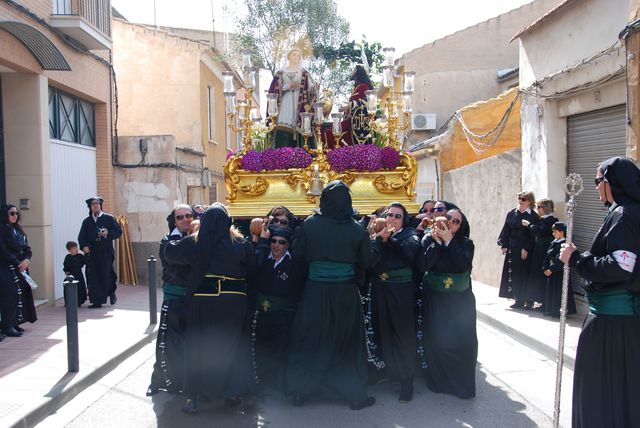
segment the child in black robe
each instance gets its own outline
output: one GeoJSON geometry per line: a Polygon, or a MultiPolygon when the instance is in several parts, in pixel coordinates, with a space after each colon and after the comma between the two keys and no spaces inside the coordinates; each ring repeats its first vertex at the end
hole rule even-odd
{"type": "MultiPolygon", "coordinates": [[[[562,222],[556,222],[552,227],[552,234],[554,238],[547,253],[543,262],[542,269],[544,274],[547,278],[547,282],[543,307],[546,308],[542,315],[556,317],[560,317],[561,300],[564,264],[559,258],[561,247],[565,242],[566,225],[562,222]]],[[[570,284],[567,301],[567,314],[575,314],[576,310],[575,301],[571,289],[570,284]]]]}
{"type": "MultiPolygon", "coordinates": [[[[87,291],[84,276],[82,270],[86,263],[85,255],[78,250],[78,244],[72,240],[66,243],[66,248],[69,252],[66,256],[63,263],[63,268],[65,275],[71,275],[78,281],[77,288],[78,308],[87,300],[87,291]]],[[[65,306],[66,304],[66,289],[65,291],[65,306]]]]}

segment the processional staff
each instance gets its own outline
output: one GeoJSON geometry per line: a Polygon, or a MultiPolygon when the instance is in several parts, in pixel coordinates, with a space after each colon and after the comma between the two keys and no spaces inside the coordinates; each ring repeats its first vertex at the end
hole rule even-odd
{"type": "MultiPolygon", "coordinates": [[[[569,264],[567,262],[564,266],[561,301],[560,318],[560,325],[558,351],[555,398],[554,407],[554,419],[553,424],[554,428],[559,428],[560,403],[564,350],[567,305],[570,270],[569,264]]],[[[570,173],[566,179],[565,190],[569,198],[567,205],[567,224],[566,245],[572,244],[573,222],[573,218],[576,206],[575,198],[583,189],[583,181],[580,175],[575,173],[570,173]]]]}

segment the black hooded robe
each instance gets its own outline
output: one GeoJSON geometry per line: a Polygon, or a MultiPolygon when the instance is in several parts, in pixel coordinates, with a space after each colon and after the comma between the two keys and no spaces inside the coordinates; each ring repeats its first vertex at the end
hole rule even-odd
{"type": "Polygon", "coordinates": [[[412,379],[417,365],[416,314],[416,279],[414,270],[417,255],[420,251],[420,244],[417,231],[410,227],[405,227],[399,232],[389,237],[386,243],[382,243],[382,238],[377,237],[372,247],[374,251],[370,270],[371,285],[373,337],[380,359],[384,362],[386,374],[392,379],[402,381],[412,379]],[[393,274],[401,270],[405,271],[409,280],[397,280],[393,274]]]}
{"type": "Polygon", "coordinates": [[[498,245],[502,248],[507,248],[503,268],[501,282],[499,290],[499,297],[510,298],[524,302],[527,296],[526,289],[531,263],[531,259],[534,242],[534,237],[529,228],[522,225],[522,220],[527,220],[532,224],[537,224],[539,218],[537,214],[531,210],[522,213],[516,208],[509,211],[506,218],[498,240],[498,245]],[[521,257],[521,249],[527,250],[528,256],[524,261],[521,257]]]}
{"type": "Polygon", "coordinates": [[[115,252],[113,244],[113,241],[121,236],[122,232],[121,228],[113,216],[104,212],[94,221],[92,214],[83,220],[78,237],[79,248],[90,247],[90,252],[86,255],[88,258],[85,268],[89,300],[93,304],[105,304],[108,297],[112,295],[116,290],[117,275],[114,269],[115,252]],[[98,231],[101,228],[107,228],[108,234],[106,238],[99,236],[98,231]]]}
{"type": "Polygon", "coordinates": [[[184,391],[189,398],[196,398],[200,393],[210,398],[235,397],[253,393],[255,389],[255,379],[249,334],[248,307],[245,278],[248,272],[255,268],[257,262],[252,244],[242,238],[230,238],[231,219],[223,206],[215,203],[202,216],[197,238],[192,235],[177,241],[168,242],[163,253],[168,263],[191,266],[186,302],[186,343],[184,391]]]}
{"type": "Polygon", "coordinates": [[[616,428],[640,426],[640,407],[637,402],[640,391],[640,260],[636,260],[632,272],[622,268],[620,263],[626,264],[625,251],[640,256],[640,170],[631,160],[623,158],[611,158],[601,164],[600,168],[611,187],[614,203],[594,239],[590,250],[581,254],[575,251],[568,262],[588,283],[586,288],[590,311],[583,325],[577,348],[574,373],[572,421],[574,428],[616,428]]]}
{"type": "MultiPolygon", "coordinates": [[[[543,304],[544,314],[556,317],[560,317],[561,301],[564,264],[559,258],[561,247],[567,240],[564,238],[552,241],[542,265],[541,271],[549,270],[553,273],[548,277],[545,291],[545,298],[543,304]]],[[[576,314],[576,309],[575,301],[570,282],[569,284],[567,306],[567,314],[576,314]]]]}
{"type": "Polygon", "coordinates": [[[286,390],[288,394],[306,398],[323,387],[352,402],[366,399],[367,367],[367,356],[362,306],[359,292],[355,277],[355,266],[367,270],[371,256],[371,244],[368,234],[352,217],[352,205],[348,187],[341,182],[333,181],[324,188],[320,202],[320,211],[306,219],[296,231],[292,249],[294,257],[310,263],[309,275],[294,323],[286,377],[286,390]],[[317,266],[326,263],[344,272],[351,267],[351,277],[326,275],[323,280],[316,280],[317,266]]]}
{"type": "MultiPolygon", "coordinates": [[[[476,309],[475,298],[471,286],[461,291],[444,291],[435,289],[423,282],[424,296],[424,321],[425,351],[427,366],[425,374],[428,388],[434,392],[452,394],[462,398],[475,398],[475,371],[477,359],[478,345],[476,329],[476,309]]],[[[474,243],[466,237],[455,238],[446,246],[439,244],[430,236],[424,236],[422,243],[422,253],[418,259],[418,266],[421,271],[440,274],[445,273],[459,274],[471,272],[474,253],[474,243]]]]}
{"type": "Polygon", "coordinates": [[[530,258],[531,267],[528,280],[526,284],[525,300],[529,302],[536,302],[543,303],[545,299],[545,293],[547,281],[547,277],[542,273],[542,265],[550,245],[553,240],[552,227],[558,220],[556,216],[550,215],[542,217],[538,223],[531,224],[529,227],[534,238],[534,243],[530,258]]]}

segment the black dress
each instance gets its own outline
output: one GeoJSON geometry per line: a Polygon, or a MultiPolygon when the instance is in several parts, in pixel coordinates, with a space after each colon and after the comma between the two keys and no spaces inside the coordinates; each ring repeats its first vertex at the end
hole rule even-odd
{"type": "Polygon", "coordinates": [[[178,241],[184,237],[176,228],[171,234],[166,235],[160,242],[159,254],[163,270],[162,276],[163,282],[163,300],[160,316],[160,325],[156,342],[156,360],[154,364],[149,391],[150,395],[160,390],[165,390],[171,393],[177,393],[183,390],[184,385],[186,334],[186,296],[189,283],[190,266],[167,263],[164,251],[169,242],[178,241]]]}
{"type": "Polygon", "coordinates": [[[114,218],[111,214],[103,213],[95,220],[91,215],[84,219],[78,236],[79,248],[90,247],[90,252],[84,256],[88,257],[85,268],[88,292],[90,302],[94,304],[102,304],[106,303],[108,297],[115,293],[116,287],[117,276],[114,269],[115,252],[113,244],[113,240],[117,239],[122,235],[122,230],[114,218]],[[108,233],[107,237],[100,237],[97,230],[102,228],[107,229],[108,233]]]}
{"type": "Polygon", "coordinates": [[[640,407],[637,402],[640,392],[640,261],[636,259],[640,254],[640,171],[630,159],[613,158],[603,162],[600,166],[615,201],[594,239],[590,250],[581,254],[575,251],[569,261],[570,266],[576,269],[577,273],[588,281],[586,288],[590,312],[584,323],[577,347],[574,374],[572,419],[574,428],[606,427],[615,428],[640,426],[640,407]]]}
{"type": "Polygon", "coordinates": [[[540,218],[535,212],[528,210],[522,213],[516,208],[508,212],[505,222],[497,242],[500,247],[508,249],[505,256],[499,293],[499,297],[512,298],[518,301],[524,302],[526,298],[526,288],[531,262],[531,255],[534,244],[534,237],[529,228],[522,225],[522,220],[527,220],[532,224],[536,224],[540,218]],[[526,260],[522,260],[521,255],[521,249],[525,249],[529,253],[526,260]]]}
{"type": "MultiPolygon", "coordinates": [[[[549,270],[553,273],[547,278],[544,303],[543,301],[544,314],[556,317],[560,316],[563,277],[564,264],[559,258],[561,245],[566,242],[566,238],[552,241],[545,258],[543,262],[542,271],[549,270]]],[[[575,300],[573,294],[570,281],[569,283],[567,302],[567,314],[576,314],[576,309],[575,300]]]]}
{"type": "Polygon", "coordinates": [[[373,327],[373,346],[370,345],[370,353],[376,354],[377,360],[383,362],[386,374],[392,379],[401,381],[413,379],[417,360],[416,325],[416,285],[415,262],[420,249],[420,243],[415,228],[406,227],[383,242],[381,237],[377,237],[372,247],[373,253],[371,276],[371,316],[373,327]]]}
{"type": "Polygon", "coordinates": [[[230,238],[231,219],[221,205],[215,204],[203,213],[197,239],[193,236],[188,236],[178,241],[171,241],[165,246],[164,255],[168,263],[191,266],[186,301],[186,346],[184,391],[189,398],[196,398],[200,394],[213,398],[242,396],[254,392],[256,384],[251,351],[247,297],[245,280],[247,273],[256,267],[257,261],[252,244],[243,238],[230,238]]]}
{"type": "Polygon", "coordinates": [[[21,261],[32,258],[32,250],[28,243],[26,235],[21,230],[10,225],[1,225],[0,231],[0,326],[3,330],[27,322],[35,322],[37,318],[32,291],[17,267],[21,261]]]}
{"type": "MultiPolygon", "coordinates": [[[[77,288],[77,296],[78,306],[82,305],[87,299],[87,290],[84,276],[82,269],[86,263],[86,259],[83,253],[79,252],[74,255],[67,254],[63,262],[63,268],[65,275],[71,275],[78,281],[77,288]]],[[[66,294],[65,296],[65,305],[66,303],[66,294]]]]}
{"type": "Polygon", "coordinates": [[[261,238],[257,245],[257,250],[262,253],[260,257],[263,263],[249,276],[249,284],[252,289],[254,298],[254,312],[253,316],[255,332],[255,339],[254,348],[259,380],[261,384],[273,386],[279,389],[284,389],[284,375],[290,342],[293,322],[306,280],[306,266],[292,258],[288,251],[277,265],[271,254],[268,241],[261,238]]]}
{"type": "Polygon", "coordinates": [[[343,183],[334,181],[325,187],[320,203],[320,213],[310,216],[296,230],[292,248],[294,257],[310,263],[309,275],[294,322],[286,378],[286,388],[288,394],[305,398],[324,387],[350,401],[366,400],[367,360],[362,304],[355,278],[356,267],[368,269],[371,256],[371,246],[368,234],[351,216],[353,212],[348,188],[343,183]]]}
{"type": "Polygon", "coordinates": [[[526,286],[525,301],[544,303],[547,278],[542,271],[542,265],[548,250],[549,246],[553,240],[552,227],[559,219],[551,215],[540,218],[540,222],[529,225],[529,228],[534,237],[534,244],[532,252],[530,253],[531,263],[529,278],[526,286]]]}
{"type": "Polygon", "coordinates": [[[424,309],[425,351],[427,363],[426,373],[427,387],[434,392],[453,394],[461,398],[475,398],[475,372],[478,348],[476,328],[476,312],[475,297],[472,291],[470,275],[474,253],[474,243],[466,237],[454,238],[447,246],[439,244],[429,235],[422,240],[422,253],[418,259],[418,267],[425,272],[424,289],[424,309]],[[443,279],[441,283],[434,278],[443,279]]]}

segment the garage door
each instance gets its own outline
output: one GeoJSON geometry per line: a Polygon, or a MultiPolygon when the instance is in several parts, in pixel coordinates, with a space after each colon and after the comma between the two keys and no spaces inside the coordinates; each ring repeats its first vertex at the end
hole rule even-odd
{"type": "MultiPolygon", "coordinates": [[[[599,199],[593,180],[596,174],[596,168],[600,162],[614,156],[625,156],[626,150],[626,115],[625,104],[609,108],[568,117],[568,172],[575,172],[580,174],[584,181],[584,191],[576,198],[577,206],[574,221],[574,233],[573,238],[576,245],[582,252],[589,249],[593,238],[600,226],[607,213],[606,209],[599,199]]],[[[574,286],[579,293],[579,288],[574,285],[582,285],[582,279],[572,274],[574,286]]]]}

